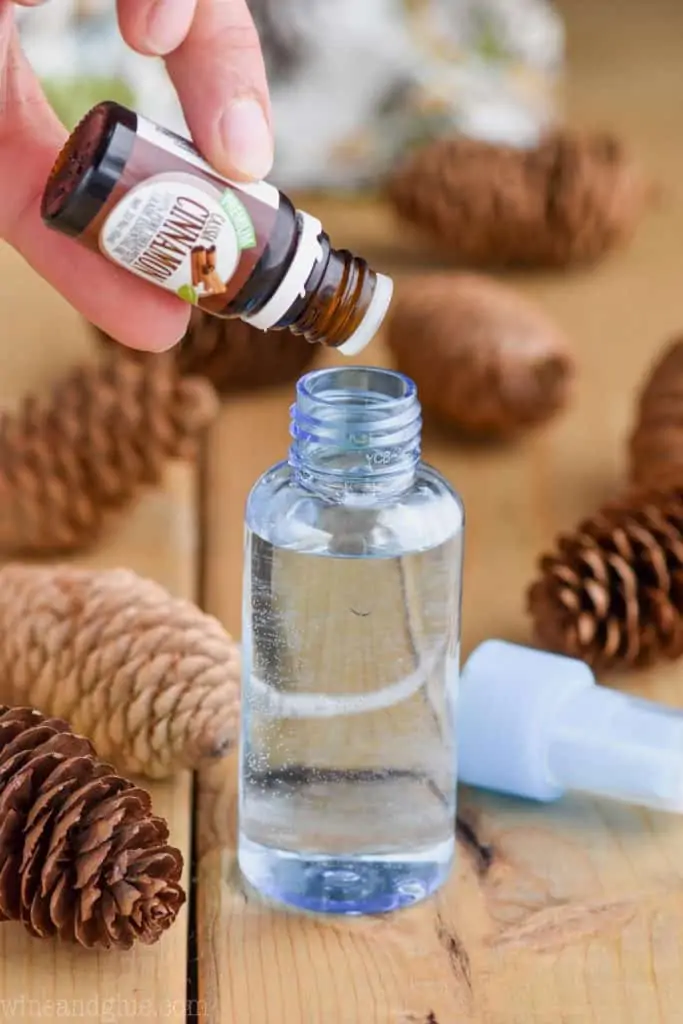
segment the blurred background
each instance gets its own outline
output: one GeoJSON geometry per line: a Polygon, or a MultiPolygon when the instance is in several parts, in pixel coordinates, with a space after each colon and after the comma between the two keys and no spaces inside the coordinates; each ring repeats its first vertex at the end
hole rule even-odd
{"type": "MultiPolygon", "coordinates": [[[[277,159],[273,177],[282,189],[355,188],[372,186],[408,146],[454,130],[490,141],[533,144],[558,114],[557,88],[563,64],[564,36],[562,15],[546,0],[248,0],[264,46],[272,96],[277,159]]],[[[52,0],[46,7],[19,10],[24,47],[57,111],[69,128],[98,100],[114,98],[183,133],[186,125],[161,63],[134,54],[120,41],[112,0],[52,0]]]]}
{"type": "MultiPolygon", "coordinates": [[[[470,509],[470,545],[467,566],[466,647],[495,632],[510,639],[529,639],[524,593],[543,546],[625,488],[629,479],[628,439],[637,419],[637,399],[654,359],[681,331],[680,277],[683,214],[681,125],[683,6],[678,0],[622,0],[617,4],[561,0],[249,0],[263,42],[272,95],[277,160],[271,179],[320,220],[337,246],[349,249],[394,278],[402,294],[420,292],[422,273],[446,275],[440,325],[422,324],[425,345],[441,335],[441,354],[467,393],[447,393],[446,430],[433,415],[425,424],[425,456],[455,483],[470,509]],[[564,149],[564,173],[527,181],[531,228],[526,230],[515,174],[501,173],[495,153],[485,169],[444,193],[442,208],[463,222],[475,242],[478,217],[487,220],[480,232],[491,239],[486,260],[456,249],[464,234],[456,229],[445,239],[412,223],[387,197],[385,182],[407,154],[428,151],[435,138],[473,140],[479,145],[505,143],[521,154],[543,151],[542,140],[555,132],[561,140],[580,128],[590,136],[582,150],[564,149]],[[524,347],[525,333],[496,313],[496,295],[480,310],[489,347],[482,359],[481,334],[453,331],[452,274],[482,270],[493,285],[503,281],[546,316],[542,346],[524,347]],[[556,402],[543,403],[544,352],[555,366],[557,330],[565,337],[572,371],[556,402]],[[498,400],[500,444],[469,444],[476,418],[489,399],[498,400]],[[503,241],[540,245],[533,266],[494,265],[503,241]],[[648,203],[633,211],[625,198],[635,165],[648,184],[648,203]],[[544,217],[549,210],[568,259],[559,262],[544,217]],[[509,224],[497,214],[508,197],[509,224]],[[461,186],[469,188],[470,204],[460,202],[461,186]]],[[[342,358],[287,337],[248,333],[231,322],[199,317],[179,351],[180,371],[207,377],[225,399],[208,442],[208,470],[202,481],[208,512],[200,527],[208,532],[203,599],[235,633],[240,629],[239,571],[244,500],[256,476],[286,452],[292,388],[302,370],[342,358]],[[249,436],[249,448],[234,452],[236,436],[249,436]]],[[[115,98],[182,134],[187,128],[161,62],[138,56],[124,46],[117,31],[114,0],[52,0],[36,9],[18,9],[23,46],[67,128],[100,99],[115,98]]],[[[27,392],[47,390],[76,364],[101,355],[101,339],[55,291],[42,285],[37,302],[36,276],[4,249],[0,290],[6,317],[27,343],[7,346],[11,368],[0,382],[2,402],[15,409],[27,392]]],[[[387,329],[361,355],[368,364],[395,365],[401,358],[387,329]]],[[[426,400],[432,379],[447,379],[427,356],[422,367],[408,367],[426,400]]],[[[429,206],[432,182],[427,174],[423,191],[429,206]]]]}

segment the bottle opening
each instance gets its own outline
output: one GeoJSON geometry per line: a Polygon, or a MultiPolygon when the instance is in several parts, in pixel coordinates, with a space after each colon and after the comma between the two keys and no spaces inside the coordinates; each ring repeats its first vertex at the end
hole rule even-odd
{"type": "Polygon", "coordinates": [[[291,410],[291,433],[293,444],[290,450],[290,462],[303,482],[318,486],[325,481],[341,484],[350,492],[357,488],[366,490],[376,488],[381,480],[395,478],[397,486],[409,484],[420,456],[422,418],[416,387],[412,380],[397,372],[373,367],[354,366],[320,370],[306,375],[298,382],[296,401],[291,410]]]}
{"type": "Polygon", "coordinates": [[[323,414],[325,406],[337,407],[341,404],[367,410],[374,408],[379,411],[391,407],[392,412],[397,413],[400,409],[415,402],[417,398],[417,390],[413,381],[399,372],[374,367],[352,366],[314,371],[303,376],[297,384],[297,401],[318,406],[323,414]]]}

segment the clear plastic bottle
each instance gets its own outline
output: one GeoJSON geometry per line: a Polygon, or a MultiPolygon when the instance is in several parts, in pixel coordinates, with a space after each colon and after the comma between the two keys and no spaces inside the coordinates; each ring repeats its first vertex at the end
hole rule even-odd
{"type": "Polygon", "coordinates": [[[240,778],[239,862],[243,874],[258,891],[274,901],[313,911],[363,914],[389,911],[424,899],[447,879],[453,862],[457,767],[454,715],[458,680],[464,514],[461,501],[441,475],[420,460],[421,414],[415,385],[402,375],[382,369],[355,366],[315,371],[300,379],[291,415],[292,442],[288,460],[274,466],[255,484],[247,503],[243,627],[243,709],[240,778]]]}

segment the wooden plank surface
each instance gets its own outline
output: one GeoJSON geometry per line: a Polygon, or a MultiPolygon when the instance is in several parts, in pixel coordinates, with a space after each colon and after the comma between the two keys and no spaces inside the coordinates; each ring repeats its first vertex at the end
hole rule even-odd
{"type": "MultiPolygon", "coordinates": [[[[231,761],[202,777],[199,802],[198,924],[200,990],[213,1024],[545,1024],[552,1022],[618,1024],[683,1021],[683,824],[680,820],[603,802],[572,797],[550,808],[463,791],[459,865],[448,887],[431,903],[389,918],[356,921],[303,919],[269,910],[244,894],[235,875],[235,764],[231,761]]],[[[683,8],[676,0],[623,0],[619,5],[563,0],[569,43],[568,113],[574,123],[612,127],[626,135],[661,186],[660,206],[645,221],[633,246],[590,271],[520,276],[519,287],[544,303],[574,339],[581,373],[569,414],[510,449],[471,452],[428,430],[424,452],[463,493],[469,516],[464,607],[464,657],[481,640],[494,635],[521,642],[530,639],[523,598],[537,556],[559,529],[569,527],[621,486],[634,391],[657,348],[683,326],[683,135],[681,131],[683,8]]],[[[245,497],[257,474],[286,453],[290,388],[230,404],[213,434],[209,459],[206,601],[232,631],[239,634],[242,516],[245,497]]],[[[415,247],[396,228],[386,210],[366,202],[351,212],[341,203],[318,203],[313,208],[339,243],[375,258],[380,268],[402,274],[431,263],[428,247],[415,247]]],[[[683,667],[679,664],[619,680],[624,686],[671,704],[683,704],[683,667]]],[[[363,360],[381,363],[386,357],[380,338],[363,360]]]]}
{"type": "MultiPolygon", "coordinates": [[[[124,1024],[127,1020],[152,1019],[186,1024],[186,996],[188,908],[156,946],[120,953],[99,953],[31,939],[18,924],[0,925],[0,1021],[81,1021],[85,1024],[124,1024]]],[[[0,404],[11,409],[28,390],[43,389],[78,360],[92,358],[94,350],[89,333],[75,312],[30,272],[5,246],[0,249],[0,299],[3,311],[3,337],[0,377],[0,404]]],[[[178,596],[195,597],[197,534],[194,470],[181,464],[170,468],[165,486],[147,493],[134,509],[112,528],[95,553],[77,560],[77,564],[99,568],[127,567],[156,580],[178,596]]],[[[186,861],[184,883],[187,887],[190,878],[191,786],[188,774],[173,782],[150,786],[155,812],[168,818],[172,843],[182,851],[186,861]]]]}

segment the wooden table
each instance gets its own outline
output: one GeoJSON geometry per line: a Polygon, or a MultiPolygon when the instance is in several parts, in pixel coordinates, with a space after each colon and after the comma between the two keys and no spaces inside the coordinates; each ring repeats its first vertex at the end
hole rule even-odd
{"type": "MultiPolygon", "coordinates": [[[[683,1017],[683,823],[673,818],[577,797],[547,808],[463,791],[460,857],[452,881],[434,901],[394,917],[359,921],[307,920],[266,910],[235,885],[235,764],[230,759],[198,780],[195,808],[190,778],[152,787],[156,809],[169,818],[173,839],[187,858],[186,880],[193,897],[188,911],[156,947],[122,955],[90,954],[28,939],[17,925],[0,928],[0,1019],[121,1024],[129,1020],[204,1020],[212,1024],[611,1024],[677,1024],[683,1017]]],[[[574,123],[608,125],[627,134],[662,187],[660,207],[646,219],[632,247],[589,272],[519,277],[519,287],[545,304],[573,337],[581,369],[575,399],[569,413],[510,449],[471,451],[427,433],[425,455],[451,479],[465,498],[469,519],[464,612],[464,657],[482,639],[494,635],[524,642],[530,635],[522,598],[538,554],[555,536],[621,487],[634,390],[658,347],[683,326],[683,107],[683,7],[675,0],[624,0],[618,5],[565,0],[570,67],[566,104],[574,123]]],[[[99,566],[126,565],[201,603],[239,634],[243,502],[254,478],[286,450],[290,387],[234,401],[224,411],[209,440],[201,486],[189,466],[171,466],[164,487],[146,495],[87,562],[99,566]]],[[[6,338],[0,382],[0,400],[10,406],[29,388],[42,387],[78,358],[92,358],[92,344],[78,317],[9,253],[2,250],[0,286],[6,338]]],[[[384,209],[367,202],[349,211],[341,202],[313,205],[335,237],[398,275],[430,265],[429,249],[409,247],[384,209]]],[[[683,704],[683,666],[675,665],[619,680],[624,686],[670,704],[683,704]]],[[[363,358],[380,364],[387,359],[380,339],[363,358]]]]}

